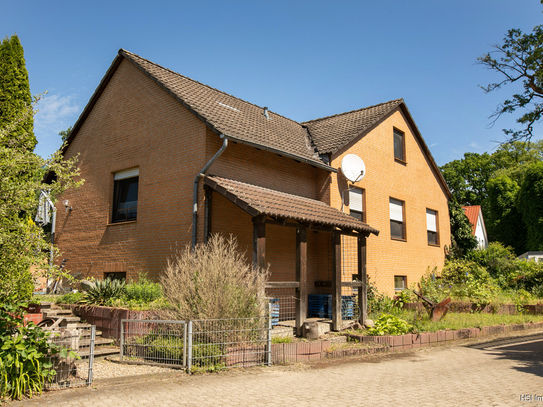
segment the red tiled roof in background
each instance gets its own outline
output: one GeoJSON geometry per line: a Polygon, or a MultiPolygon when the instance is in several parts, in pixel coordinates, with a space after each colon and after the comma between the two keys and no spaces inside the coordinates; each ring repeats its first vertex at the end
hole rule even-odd
{"type": "Polygon", "coordinates": [[[468,206],[462,207],[472,227],[472,234],[475,235],[479,215],[481,210],[481,206],[479,205],[476,205],[472,206],[468,206]]]}
{"type": "Polygon", "coordinates": [[[310,223],[322,226],[333,226],[343,229],[378,235],[379,231],[360,221],[320,201],[273,190],[221,177],[208,175],[204,178],[204,182],[214,190],[227,198],[252,216],[265,215],[272,217],[310,223]]]}

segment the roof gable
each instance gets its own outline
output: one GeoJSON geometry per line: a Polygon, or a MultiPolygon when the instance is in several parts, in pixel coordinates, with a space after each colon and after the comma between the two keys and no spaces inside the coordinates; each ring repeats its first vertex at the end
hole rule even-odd
{"type": "Polygon", "coordinates": [[[468,206],[462,207],[462,208],[470,223],[472,227],[472,234],[475,235],[479,217],[480,215],[482,218],[481,207],[478,205],[474,205],[472,206],[468,206]]]}
{"type": "Polygon", "coordinates": [[[357,110],[334,115],[300,123],[308,129],[314,143],[321,154],[334,153],[354,139],[372,128],[393,112],[399,105],[404,103],[403,99],[395,100],[357,110]]]}

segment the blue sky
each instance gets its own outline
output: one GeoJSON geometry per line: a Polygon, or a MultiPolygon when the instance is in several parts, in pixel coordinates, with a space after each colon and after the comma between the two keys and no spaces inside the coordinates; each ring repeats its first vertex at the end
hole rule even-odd
{"type": "Polygon", "coordinates": [[[465,152],[491,152],[504,137],[500,129],[515,127],[514,116],[501,118],[491,129],[489,117],[497,105],[520,88],[509,86],[487,95],[478,86],[501,80],[498,75],[476,64],[476,58],[491,49],[491,44],[500,43],[509,28],[519,28],[526,33],[542,22],[542,6],[538,0],[474,0],[438,1],[434,0],[330,1],[153,1],[95,0],[91,2],[51,0],[1,0],[0,33],[3,37],[17,33],[23,45],[33,94],[49,92],[40,103],[35,122],[35,132],[38,139],[37,152],[45,158],[60,146],[59,132],[74,124],[120,48],[124,48],[172,70],[298,121],[303,121],[361,108],[403,97],[438,165],[461,158],[465,152]]]}

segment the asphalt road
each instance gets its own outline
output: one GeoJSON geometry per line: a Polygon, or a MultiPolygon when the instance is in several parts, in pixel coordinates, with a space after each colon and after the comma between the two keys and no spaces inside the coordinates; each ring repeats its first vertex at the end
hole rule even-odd
{"type": "Polygon", "coordinates": [[[376,357],[337,360],[327,363],[302,364],[191,376],[181,373],[171,373],[101,381],[97,381],[91,387],[50,392],[29,401],[9,403],[8,407],[23,406],[154,406],[312,406],[543,406],[543,332],[479,341],[465,341],[459,344],[428,348],[376,357]]]}

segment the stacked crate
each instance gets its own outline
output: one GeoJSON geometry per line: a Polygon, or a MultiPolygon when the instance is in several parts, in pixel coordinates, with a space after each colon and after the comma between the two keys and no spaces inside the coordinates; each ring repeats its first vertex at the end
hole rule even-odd
{"type": "Polygon", "coordinates": [[[279,315],[280,309],[279,298],[273,298],[269,300],[271,305],[271,310],[272,326],[277,326],[279,323],[279,315]]]}
{"type": "MultiPolygon", "coordinates": [[[[332,294],[310,294],[308,297],[308,313],[310,318],[316,317],[330,319],[332,314],[332,294]]],[[[342,319],[354,319],[354,306],[355,296],[342,296],[342,312],[341,310],[342,319]]]]}

